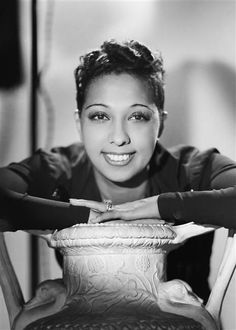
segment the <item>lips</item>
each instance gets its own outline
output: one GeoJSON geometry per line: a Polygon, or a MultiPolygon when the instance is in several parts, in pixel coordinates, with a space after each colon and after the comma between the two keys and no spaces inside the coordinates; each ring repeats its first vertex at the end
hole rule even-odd
{"type": "Polygon", "coordinates": [[[121,154],[115,153],[103,153],[103,155],[106,161],[110,164],[116,166],[122,166],[126,165],[131,161],[134,156],[134,153],[125,153],[121,154]]]}

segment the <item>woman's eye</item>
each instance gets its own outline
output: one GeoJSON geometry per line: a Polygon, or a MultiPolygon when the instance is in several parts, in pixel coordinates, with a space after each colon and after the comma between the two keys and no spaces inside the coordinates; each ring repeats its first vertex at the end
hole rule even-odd
{"type": "Polygon", "coordinates": [[[129,118],[130,120],[141,121],[148,121],[150,118],[150,116],[144,113],[140,112],[136,113],[133,113],[129,118]]]}
{"type": "Polygon", "coordinates": [[[95,121],[104,121],[109,120],[109,118],[106,114],[101,112],[96,112],[98,113],[93,113],[89,114],[89,119],[95,121]]]}

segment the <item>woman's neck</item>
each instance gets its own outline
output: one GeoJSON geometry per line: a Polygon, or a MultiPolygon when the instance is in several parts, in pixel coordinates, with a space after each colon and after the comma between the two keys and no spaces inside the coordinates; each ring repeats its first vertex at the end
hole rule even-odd
{"type": "Polygon", "coordinates": [[[108,199],[112,200],[113,204],[119,204],[132,201],[141,199],[145,197],[147,189],[148,181],[148,176],[147,172],[143,173],[137,178],[125,183],[114,182],[109,180],[105,178],[98,172],[94,169],[94,174],[97,185],[101,195],[102,199],[108,199]]]}

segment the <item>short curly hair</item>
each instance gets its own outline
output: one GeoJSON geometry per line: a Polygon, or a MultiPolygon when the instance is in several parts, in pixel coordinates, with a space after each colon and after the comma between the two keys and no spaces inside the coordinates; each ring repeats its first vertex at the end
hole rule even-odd
{"type": "Polygon", "coordinates": [[[163,62],[160,52],[153,53],[145,46],[134,40],[122,42],[118,42],[113,39],[112,40],[104,42],[99,49],[90,52],[80,57],[80,65],[75,69],[74,73],[76,84],[76,99],[78,112],[81,113],[85,98],[86,88],[93,79],[101,75],[114,73],[118,74],[123,73],[127,73],[146,80],[150,85],[153,91],[154,101],[161,116],[164,114],[164,75],[163,62]]]}

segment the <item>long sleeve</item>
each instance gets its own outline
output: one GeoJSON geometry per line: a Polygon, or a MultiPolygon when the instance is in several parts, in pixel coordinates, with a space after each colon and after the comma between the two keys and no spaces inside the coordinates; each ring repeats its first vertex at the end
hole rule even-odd
{"type": "Polygon", "coordinates": [[[30,229],[39,229],[43,230],[50,229],[60,229],[71,226],[77,223],[82,223],[87,222],[89,209],[82,207],[74,207],[67,203],[31,196],[6,189],[0,189],[0,231],[14,231],[19,229],[23,230],[30,229]]]}
{"type": "Polygon", "coordinates": [[[160,194],[158,201],[158,205],[161,217],[167,220],[175,220],[176,224],[191,221],[202,224],[210,224],[218,226],[236,229],[236,165],[231,161],[230,165],[226,166],[225,158],[221,158],[217,155],[214,162],[211,163],[205,171],[206,172],[210,170],[211,176],[210,174],[209,190],[200,191],[173,192],[160,194]]]}
{"type": "Polygon", "coordinates": [[[210,224],[223,227],[236,229],[236,186],[218,190],[196,192],[168,193],[161,194],[158,199],[158,205],[162,219],[176,221],[176,225],[180,222],[188,222],[193,221],[202,224],[210,224]]]}
{"type": "MultiPolygon", "coordinates": [[[[66,202],[70,196],[68,191],[64,190],[71,178],[72,167],[70,159],[73,155],[70,148],[63,148],[64,153],[59,150],[55,152],[46,152],[42,150],[38,150],[33,156],[26,159],[19,163],[13,163],[6,167],[0,169],[0,231],[14,231],[20,229],[60,229],[74,225],[76,223],[87,222],[90,210],[83,207],[76,208],[66,202]],[[66,191],[66,197],[58,194],[54,197],[55,192],[58,192],[58,186],[60,191],[66,191]]],[[[76,149],[75,156],[79,154],[76,149]]],[[[82,177],[81,171],[77,171],[82,177]]]]}
{"type": "MultiPolygon", "coordinates": [[[[176,149],[164,159],[166,163],[162,171],[157,172],[157,176],[163,173],[164,180],[160,180],[159,191],[155,191],[158,196],[158,204],[161,218],[176,224],[176,225],[194,221],[193,222],[205,225],[213,225],[221,227],[236,228],[236,163],[232,160],[220,154],[214,149],[212,149],[200,152],[194,148],[184,146],[176,149]]],[[[206,302],[210,293],[210,289],[208,283],[210,268],[210,260],[214,235],[213,231],[210,233],[190,238],[185,244],[170,252],[167,257],[167,279],[170,280],[177,278],[181,279],[190,284],[194,292],[206,302]]]]}

